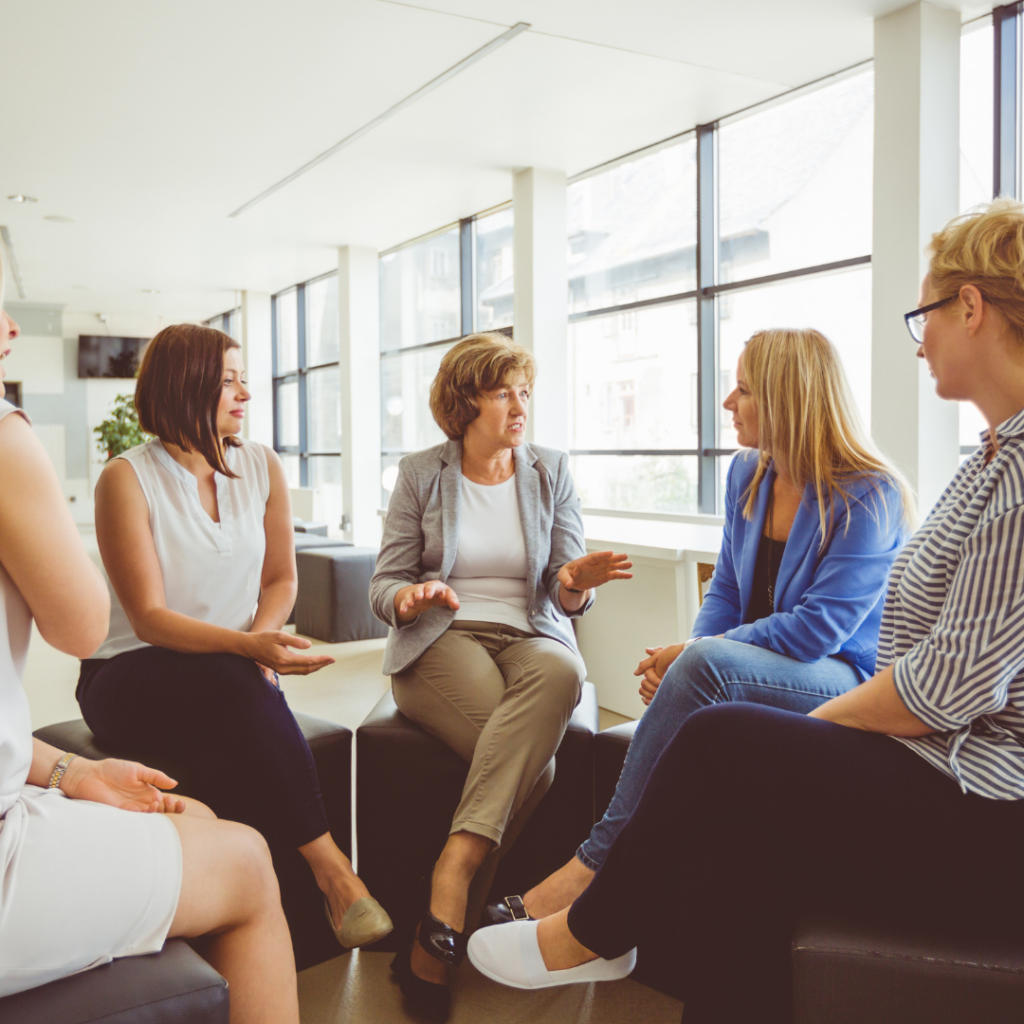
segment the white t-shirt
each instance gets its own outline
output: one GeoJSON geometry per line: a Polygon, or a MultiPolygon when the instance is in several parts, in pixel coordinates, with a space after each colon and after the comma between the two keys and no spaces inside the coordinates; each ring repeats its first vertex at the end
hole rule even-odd
{"type": "MultiPolygon", "coordinates": [[[[234,480],[216,472],[215,481],[220,522],[214,522],[201,505],[197,478],[172,458],[157,438],[118,456],[131,463],[149,505],[149,520],[162,577],[167,608],[210,624],[247,632],[252,624],[259,595],[266,543],[263,519],[269,494],[269,477],[263,445],[245,439],[239,447],[226,446],[225,457],[228,468],[238,475],[234,480]]],[[[107,639],[93,657],[100,660],[147,646],[136,637],[112,586],[110,628],[107,639]]]]}
{"type": "Polygon", "coordinates": [[[485,621],[502,623],[530,633],[535,633],[528,620],[529,598],[526,552],[514,475],[502,484],[480,485],[462,476],[461,501],[457,555],[447,582],[459,598],[460,607],[455,614],[456,619],[485,621]]]}

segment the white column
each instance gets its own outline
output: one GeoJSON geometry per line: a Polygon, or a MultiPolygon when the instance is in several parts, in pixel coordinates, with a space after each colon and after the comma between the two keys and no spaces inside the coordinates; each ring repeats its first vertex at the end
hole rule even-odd
{"type": "Polygon", "coordinates": [[[342,478],[344,535],[357,545],[376,546],[380,544],[381,530],[377,510],[381,502],[381,448],[379,325],[379,271],[377,250],[364,247],[346,246],[339,248],[339,298],[340,376],[342,419],[342,478]]]}
{"type": "Polygon", "coordinates": [[[538,375],[528,427],[528,438],[540,444],[564,450],[569,447],[569,382],[567,362],[567,291],[566,178],[565,173],[528,168],[513,174],[515,296],[514,303],[514,339],[533,352],[538,366],[538,375]]]}
{"type": "Polygon", "coordinates": [[[243,428],[243,436],[273,448],[273,382],[271,300],[269,293],[244,291],[241,294],[241,341],[243,363],[252,399],[248,406],[243,428]]]}
{"type": "Polygon", "coordinates": [[[874,146],[872,374],[872,432],[877,443],[907,475],[917,493],[922,516],[932,507],[959,465],[958,404],[938,399],[925,362],[916,358],[916,348],[904,326],[903,314],[916,307],[920,282],[928,267],[924,250],[933,233],[959,212],[959,85],[960,13],[919,1],[874,21],[875,108],[874,146]]]}

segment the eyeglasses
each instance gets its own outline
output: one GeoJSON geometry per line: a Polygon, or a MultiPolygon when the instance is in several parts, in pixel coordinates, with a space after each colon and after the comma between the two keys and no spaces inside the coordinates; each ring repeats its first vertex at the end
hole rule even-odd
{"type": "Polygon", "coordinates": [[[955,295],[912,311],[905,314],[905,322],[909,332],[915,343],[921,344],[923,340],[923,332],[926,314],[948,303],[959,296],[955,295]]]}

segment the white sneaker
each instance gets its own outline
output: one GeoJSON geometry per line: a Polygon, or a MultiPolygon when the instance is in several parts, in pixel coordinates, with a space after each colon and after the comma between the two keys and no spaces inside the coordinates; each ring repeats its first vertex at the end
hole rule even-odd
{"type": "Polygon", "coordinates": [[[596,959],[570,969],[550,971],[545,966],[537,938],[538,920],[525,920],[482,928],[473,933],[468,944],[469,959],[481,974],[499,983],[521,989],[537,989],[575,983],[616,980],[626,977],[633,971],[636,961],[636,949],[612,960],[596,959]]]}

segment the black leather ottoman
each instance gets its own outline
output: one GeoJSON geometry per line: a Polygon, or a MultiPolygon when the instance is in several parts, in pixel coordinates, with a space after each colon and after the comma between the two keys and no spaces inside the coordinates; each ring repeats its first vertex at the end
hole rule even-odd
{"type": "Polygon", "coordinates": [[[181,939],[167,941],[163,952],[153,955],[122,958],[111,963],[43,986],[0,999],[0,1020],[5,1024],[229,1024],[229,999],[227,982],[181,939]]]}
{"type": "Polygon", "coordinates": [[[329,643],[336,643],[386,637],[389,629],[373,615],[369,601],[369,586],[374,570],[378,552],[376,548],[349,546],[342,547],[308,547],[297,552],[298,590],[294,614],[297,633],[329,643]]]}
{"type": "MultiPolygon", "coordinates": [[[[271,849],[280,886],[282,903],[290,927],[297,968],[301,970],[344,953],[330,931],[323,909],[323,898],[310,868],[296,849],[271,849]]],[[[339,847],[347,854],[351,855],[351,731],[343,726],[296,712],[296,718],[313,753],[331,834],[339,847]]],[[[105,751],[97,747],[93,735],[83,720],[78,719],[37,729],[34,736],[59,748],[93,758],[116,756],[145,761],[133,751],[105,751]]],[[[170,763],[151,763],[180,782],[176,792],[191,796],[201,792],[181,767],[170,763]]]]}
{"type": "Polygon", "coordinates": [[[1024,1018],[1024,938],[1019,929],[1013,938],[1000,938],[993,934],[968,936],[930,927],[859,920],[848,912],[811,916],[799,925],[792,943],[794,1024],[1019,1024],[1024,1018]]]}
{"type": "MultiPolygon", "coordinates": [[[[417,886],[443,848],[469,767],[454,752],[399,713],[389,690],[356,732],[357,826],[360,876],[395,921],[395,931],[374,949],[393,950],[412,927],[417,914],[417,886]]],[[[593,825],[593,742],[598,723],[596,689],[587,683],[558,751],[555,780],[510,851],[500,863],[492,891],[494,898],[527,890],[569,859],[593,825]]]]}

